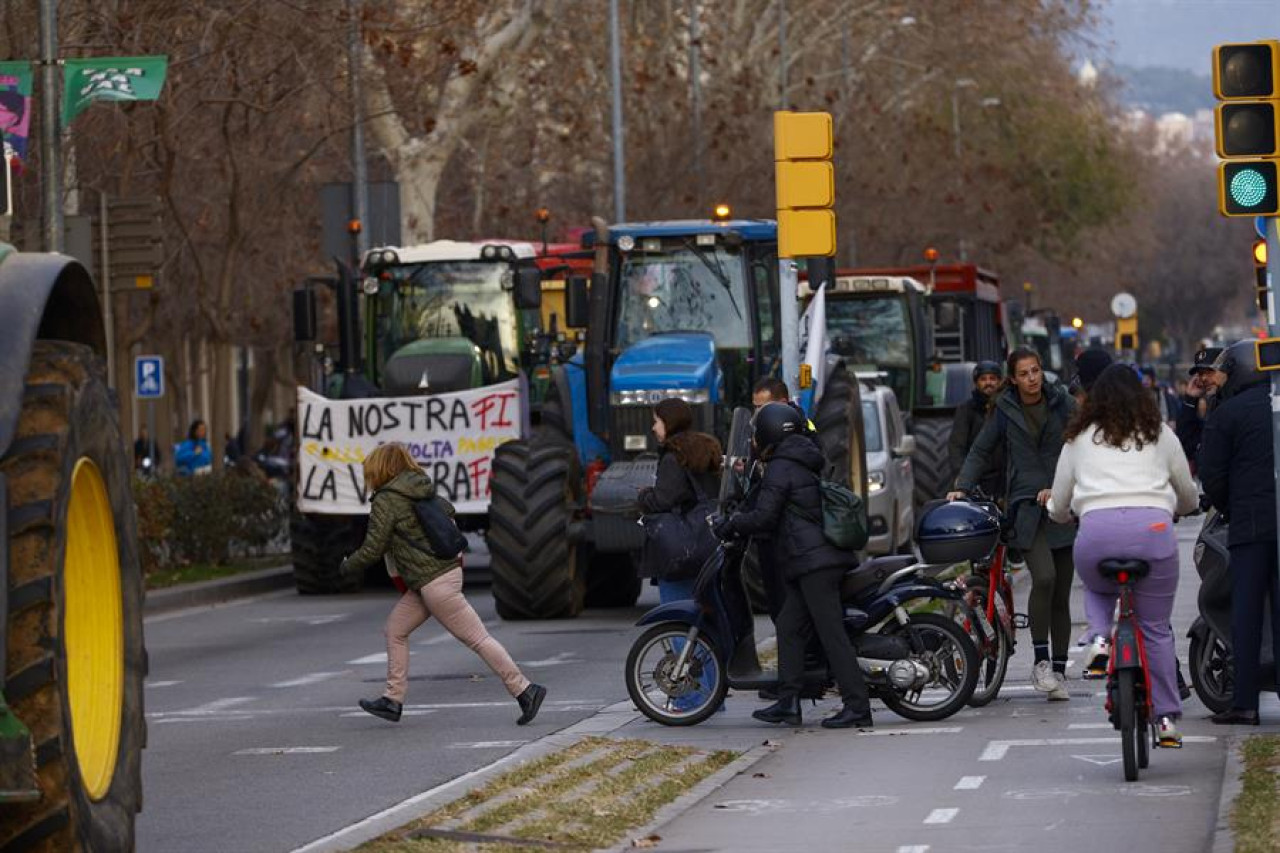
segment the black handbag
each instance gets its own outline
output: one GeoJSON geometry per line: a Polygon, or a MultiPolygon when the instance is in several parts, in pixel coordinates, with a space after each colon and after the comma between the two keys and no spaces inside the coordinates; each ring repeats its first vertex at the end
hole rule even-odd
{"type": "Polygon", "coordinates": [[[427,541],[427,551],[439,559],[451,560],[459,556],[467,547],[468,542],[446,510],[447,503],[439,496],[414,502],[414,511],[427,541]]]}
{"type": "Polygon", "coordinates": [[[642,560],[646,573],[661,580],[672,581],[692,579],[716,549],[718,542],[708,523],[708,518],[719,510],[717,502],[708,496],[687,469],[683,469],[697,501],[687,510],[674,509],[667,512],[647,514],[641,518],[645,536],[642,560]]]}

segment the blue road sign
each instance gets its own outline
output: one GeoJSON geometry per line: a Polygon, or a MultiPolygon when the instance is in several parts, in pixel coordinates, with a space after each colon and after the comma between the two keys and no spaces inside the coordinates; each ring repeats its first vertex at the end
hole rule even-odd
{"type": "Polygon", "coordinates": [[[1262,216],[1258,216],[1254,218],[1255,231],[1259,239],[1267,240],[1266,229],[1266,221],[1268,217],[1262,216]]]}
{"type": "Polygon", "coordinates": [[[155,399],[164,397],[164,364],[162,356],[137,356],[135,360],[135,396],[140,399],[155,399]]]}

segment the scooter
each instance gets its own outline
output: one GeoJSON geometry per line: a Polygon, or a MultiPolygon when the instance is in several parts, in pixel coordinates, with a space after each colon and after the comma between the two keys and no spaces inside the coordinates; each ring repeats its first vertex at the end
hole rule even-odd
{"type": "MultiPolygon", "coordinates": [[[[1228,544],[1228,521],[1221,513],[1211,510],[1207,516],[1194,549],[1194,560],[1201,582],[1198,598],[1199,615],[1186,635],[1190,638],[1189,665],[1194,690],[1206,707],[1217,713],[1231,709],[1233,696],[1233,673],[1231,643],[1231,586],[1228,544]]],[[[1262,691],[1276,690],[1274,656],[1269,613],[1264,621],[1259,686],[1262,691]]]]}
{"type": "MultiPolygon", "coordinates": [[[[971,638],[957,622],[934,613],[909,612],[904,605],[914,601],[945,600],[963,605],[964,588],[932,580],[912,555],[871,558],[846,573],[841,586],[845,630],[854,644],[870,693],[899,715],[917,721],[940,721],[964,707],[974,693],[981,659],[971,638]]],[[[627,656],[625,678],[630,698],[645,716],[666,726],[691,726],[706,720],[720,707],[729,689],[745,690],[777,687],[776,676],[761,670],[756,653],[753,616],[740,576],[745,541],[721,543],[699,572],[692,600],[671,602],[651,609],[636,624],[649,627],[633,644],[627,656]]],[[[805,673],[805,687],[826,680],[826,671],[805,673]]]]}

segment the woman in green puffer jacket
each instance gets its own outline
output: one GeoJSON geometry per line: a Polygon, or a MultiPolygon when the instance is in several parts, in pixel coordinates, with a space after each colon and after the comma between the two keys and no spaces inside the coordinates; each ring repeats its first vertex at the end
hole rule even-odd
{"type": "MultiPolygon", "coordinates": [[[[460,555],[447,559],[437,558],[431,551],[413,506],[416,502],[435,498],[435,484],[419,467],[402,444],[392,443],[378,447],[364,460],[364,482],[373,493],[367,533],[363,546],[343,561],[343,573],[360,573],[384,557],[390,575],[401,578],[407,588],[386,621],[388,672],[386,692],[375,700],[360,699],[359,706],[370,714],[398,723],[407,689],[409,654],[407,638],[432,615],[455,637],[477,653],[498,677],[518,703],[522,714],[516,723],[523,726],[534,719],[546,694],[545,688],[527,680],[506,650],[489,633],[462,593],[463,575],[460,555]]],[[[452,516],[453,508],[445,502],[448,513],[452,516]]]]}

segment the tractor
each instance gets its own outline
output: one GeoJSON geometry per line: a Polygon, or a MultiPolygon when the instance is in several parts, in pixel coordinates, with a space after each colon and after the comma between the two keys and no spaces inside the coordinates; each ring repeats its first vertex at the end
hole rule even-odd
{"type": "Polygon", "coordinates": [[[943,496],[956,476],[949,463],[948,446],[955,408],[970,395],[972,364],[982,360],[1002,361],[1007,349],[997,276],[972,264],[934,264],[901,268],[841,270],[827,292],[825,313],[831,349],[856,372],[879,372],[894,391],[902,409],[910,415],[910,429],[916,441],[913,463],[916,505],[943,496]]]}
{"type": "MultiPolygon", "coordinates": [[[[565,295],[568,325],[587,327],[585,349],[554,369],[552,387],[543,405],[541,423],[530,438],[501,445],[494,460],[489,536],[495,606],[504,619],[574,617],[584,606],[633,605],[642,587],[634,565],[643,542],[636,491],[655,482],[657,445],[651,433],[654,405],[668,397],[681,397],[695,409],[695,428],[717,435],[726,446],[742,443],[752,386],[759,378],[782,373],[781,300],[797,298],[794,289],[783,293],[774,221],[723,219],[598,225],[584,240],[596,253],[592,278],[570,277],[565,295]]],[[[838,360],[825,366],[827,378],[811,411],[828,461],[828,475],[867,494],[861,403],[857,379],[838,360]]]]}
{"type": "Polygon", "coordinates": [[[84,267],[65,255],[22,253],[0,243],[0,315],[6,318],[0,341],[0,605],[3,675],[0,685],[0,850],[133,850],[135,814],[141,809],[141,751],[144,745],[143,684],[146,668],[142,620],[143,594],[131,483],[132,461],[119,420],[116,394],[107,387],[105,328],[94,284],[84,267]]]}
{"type": "MultiPolygon", "coordinates": [[[[571,270],[590,270],[591,258],[575,245],[544,246],[540,253],[532,243],[511,241],[462,242],[441,240],[419,246],[374,248],[364,255],[359,277],[339,262],[336,277],[310,280],[294,294],[295,339],[301,344],[313,344],[317,337],[317,284],[333,288],[337,305],[338,344],[335,362],[326,346],[315,345],[310,385],[331,400],[420,397],[491,386],[514,378],[520,381],[522,411],[537,424],[554,366],[572,355],[577,345],[573,334],[560,326],[562,319],[554,310],[543,314],[542,287],[562,281],[571,270]]],[[[361,513],[291,511],[291,530],[296,588],[303,594],[347,592],[359,588],[362,578],[343,577],[338,568],[343,555],[357,548],[363,536],[368,511],[366,502],[361,513]]],[[[482,550],[485,513],[459,514],[458,521],[475,550],[482,550]]],[[[450,482],[440,482],[446,497],[457,499],[450,482]]],[[[481,506],[488,500],[483,483],[477,489],[481,506]]],[[[468,573],[474,577],[477,560],[469,558],[468,573]]],[[[307,484],[299,482],[299,496],[305,496],[307,484]]]]}

